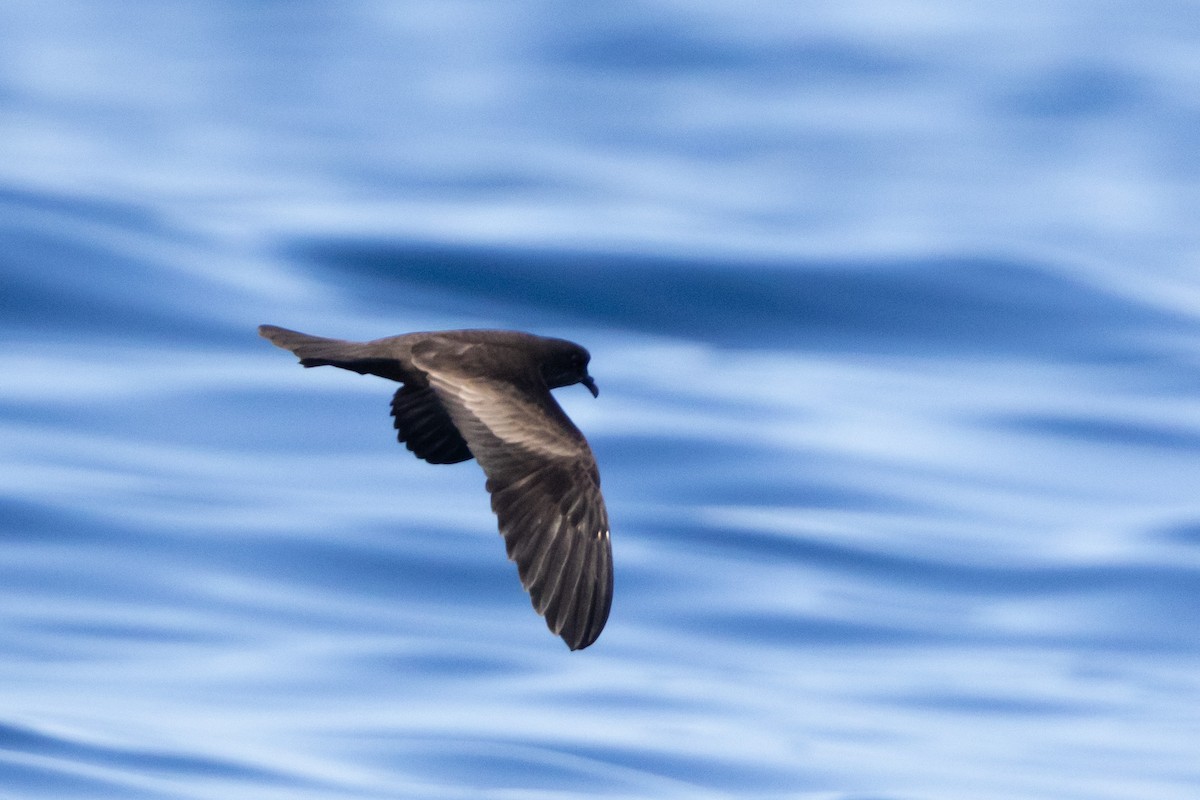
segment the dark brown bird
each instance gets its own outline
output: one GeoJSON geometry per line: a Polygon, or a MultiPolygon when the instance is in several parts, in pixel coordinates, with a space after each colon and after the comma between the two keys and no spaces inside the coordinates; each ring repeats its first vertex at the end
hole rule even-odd
{"type": "Polygon", "coordinates": [[[475,330],[412,333],[361,343],[313,336],[265,324],[257,331],[277,346],[293,352],[305,367],[330,365],[403,383],[390,404],[399,440],[419,458],[438,465],[477,459],[487,477],[486,485],[510,559],[517,563],[520,580],[552,632],[562,637],[571,650],[586,648],[598,638],[610,612],[613,582],[610,531],[597,465],[587,442],[551,395],[550,389],[581,383],[597,396],[598,390],[587,370],[590,355],[583,347],[568,341],[513,331],[475,330]]]}

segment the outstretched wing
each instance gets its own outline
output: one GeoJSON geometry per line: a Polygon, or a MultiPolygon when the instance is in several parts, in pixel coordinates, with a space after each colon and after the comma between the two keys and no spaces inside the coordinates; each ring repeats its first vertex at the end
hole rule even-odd
{"type": "Polygon", "coordinates": [[[395,393],[390,407],[399,441],[418,457],[432,464],[451,464],[472,459],[472,453],[433,390],[427,385],[419,385],[414,382],[405,385],[395,393]]]}
{"type": "Polygon", "coordinates": [[[503,374],[491,372],[497,359],[489,358],[486,345],[441,341],[414,346],[413,357],[487,476],[487,486],[510,559],[517,563],[520,580],[551,631],[562,637],[572,650],[584,648],[596,641],[608,618],[612,595],[612,563],[609,527],[595,459],[584,437],[561,410],[532,363],[516,370],[508,363],[503,374]]]}
{"type": "Polygon", "coordinates": [[[457,463],[471,458],[472,454],[433,390],[429,388],[422,375],[406,364],[413,336],[400,336],[366,342],[355,342],[314,336],[270,325],[261,325],[258,332],[276,345],[295,353],[305,367],[334,366],[364,374],[372,374],[405,383],[394,395],[391,410],[399,440],[418,457],[435,464],[457,463]]]}

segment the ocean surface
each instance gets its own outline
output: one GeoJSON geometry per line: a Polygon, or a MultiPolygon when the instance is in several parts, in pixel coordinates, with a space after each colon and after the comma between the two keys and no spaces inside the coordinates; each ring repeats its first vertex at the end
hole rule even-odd
{"type": "Polygon", "coordinates": [[[1200,35],[1194,3],[1165,0],[965,2],[259,2],[104,3],[15,0],[0,8],[0,798],[194,800],[446,798],[795,798],[821,800],[1191,800],[1200,796],[1200,35]],[[261,322],[352,340],[457,326],[514,328],[573,339],[590,348],[599,399],[577,385],[556,393],[597,454],[612,523],[617,585],[610,623],[594,647],[573,653],[544,628],[506,559],[477,464],[430,467],[397,445],[388,412],[393,383],[332,369],[305,370],[254,333],[261,322]]]}

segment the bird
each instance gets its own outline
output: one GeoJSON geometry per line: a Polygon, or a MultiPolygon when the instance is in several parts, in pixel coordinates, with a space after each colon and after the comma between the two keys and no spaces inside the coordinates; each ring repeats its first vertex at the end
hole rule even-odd
{"type": "Polygon", "coordinates": [[[601,492],[598,465],[589,444],[549,391],[580,383],[598,398],[598,389],[588,370],[590,353],[574,342],[517,331],[473,329],[411,333],[360,342],[314,336],[272,325],[260,325],[257,332],[278,347],[293,352],[303,367],[332,366],[401,383],[390,404],[398,439],[417,457],[431,464],[452,464],[474,459],[480,464],[509,559],[516,563],[520,581],[552,633],[561,637],[572,652],[595,643],[609,617],[613,591],[612,553],[608,514],[601,492]]]}

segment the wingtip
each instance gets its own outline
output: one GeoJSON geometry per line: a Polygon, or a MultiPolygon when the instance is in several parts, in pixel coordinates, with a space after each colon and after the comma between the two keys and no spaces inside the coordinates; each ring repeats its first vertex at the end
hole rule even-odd
{"type": "Polygon", "coordinates": [[[573,631],[569,634],[566,631],[557,633],[572,652],[585,649],[591,646],[598,640],[604,626],[601,626],[600,630],[594,630],[590,627],[581,631],[577,630],[573,631]]]}
{"type": "Polygon", "coordinates": [[[595,641],[578,640],[580,639],[573,640],[564,635],[560,634],[560,638],[564,641],[568,648],[572,652],[582,650],[591,645],[595,641]]]}

